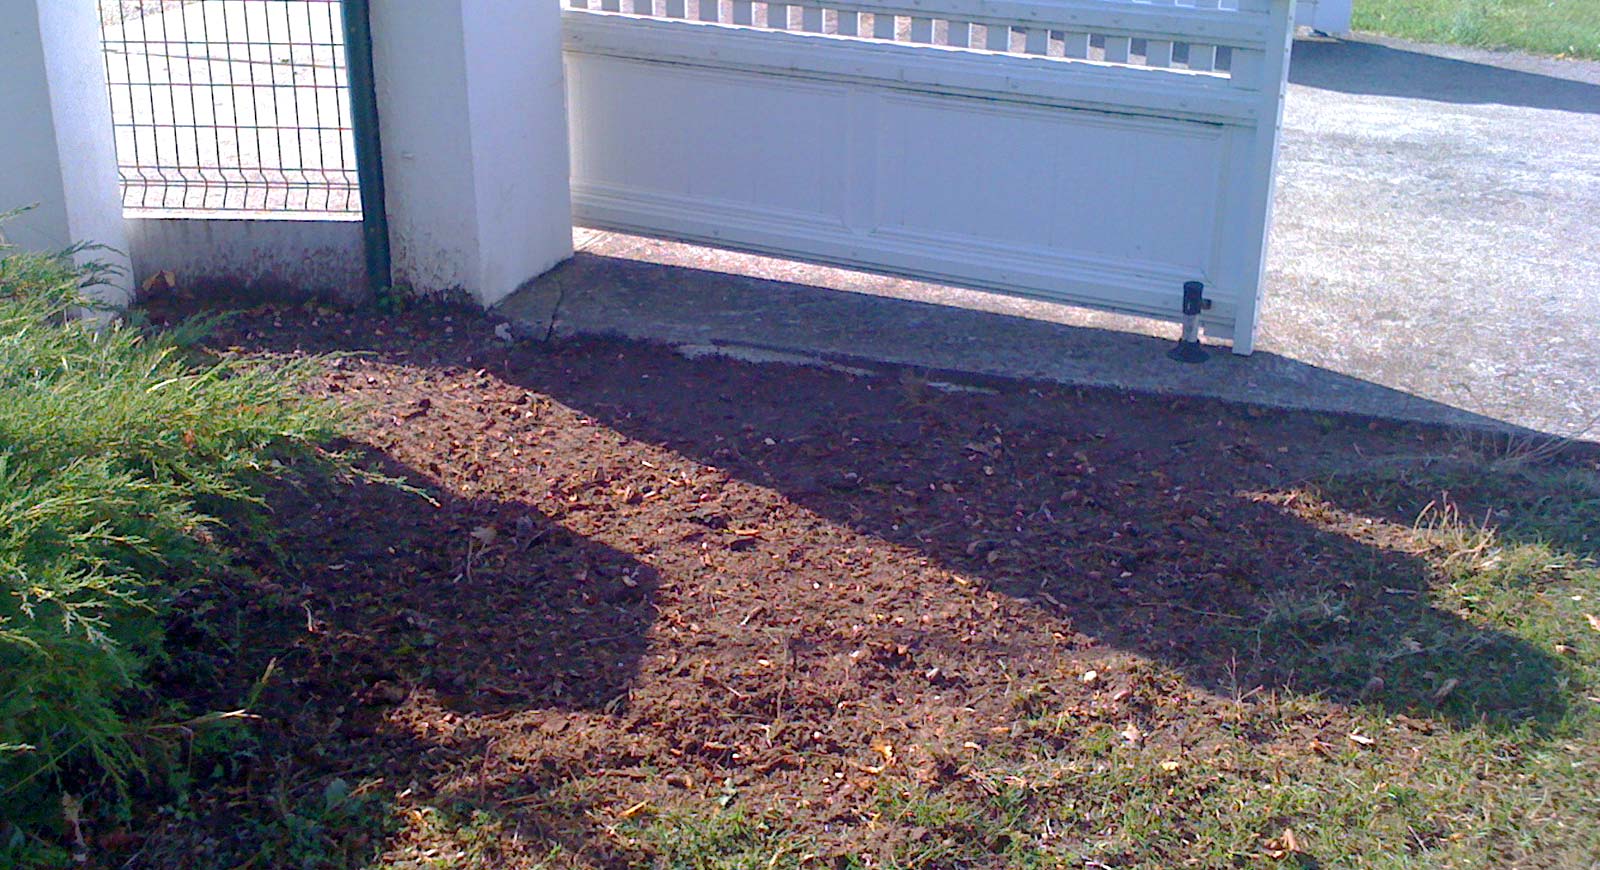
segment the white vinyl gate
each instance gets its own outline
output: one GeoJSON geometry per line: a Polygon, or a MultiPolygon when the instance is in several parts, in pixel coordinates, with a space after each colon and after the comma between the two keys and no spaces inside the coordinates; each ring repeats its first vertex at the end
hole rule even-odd
{"type": "Polygon", "coordinates": [[[1246,355],[1254,343],[1294,0],[823,0],[791,5],[733,0],[564,0],[575,218],[585,225],[761,252],[1166,319],[1179,319],[1185,282],[1206,284],[1202,326],[1246,355]]]}

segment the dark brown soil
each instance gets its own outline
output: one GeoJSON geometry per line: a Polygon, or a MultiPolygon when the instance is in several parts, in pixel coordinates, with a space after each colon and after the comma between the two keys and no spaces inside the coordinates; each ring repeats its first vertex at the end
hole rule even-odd
{"type": "Polygon", "coordinates": [[[285,536],[279,558],[261,558],[259,585],[229,590],[245,619],[242,674],[277,658],[256,725],[272,756],[250,759],[198,808],[205,849],[228,854],[243,805],[339,777],[406,808],[460,801],[512,820],[529,861],[561,845],[567,864],[612,867],[647,865],[651,857],[613,828],[619,818],[729,803],[783,813],[828,854],[870,853],[912,833],[870,822],[876,776],[885,770],[934,786],[955,776],[965,755],[1008,733],[1028,698],[1114,709],[1156,738],[1190,750],[1209,739],[1203,724],[1167,715],[1164,691],[1204,699],[1258,686],[1287,686],[1353,700],[1371,675],[1307,671],[1294,659],[1246,651],[1245,633],[1275,592],[1341,584],[1359,608],[1426,607],[1362,579],[1381,568],[1386,583],[1423,581],[1412,557],[1311,522],[1284,507],[1293,486],[1359,459],[1436,451],[1451,436],[1386,424],[1266,412],[1216,403],[963,378],[959,393],[937,387],[943,376],[877,366],[874,374],[684,357],[669,348],[602,340],[506,346],[482,315],[443,310],[384,317],[290,308],[235,319],[212,344],[225,352],[360,352],[330,361],[313,389],[360,410],[359,448],[374,468],[423,488],[437,503],[388,486],[312,480],[273,499],[285,536]],[[1180,685],[1149,689],[1154,672],[1181,675],[1180,685]]]}

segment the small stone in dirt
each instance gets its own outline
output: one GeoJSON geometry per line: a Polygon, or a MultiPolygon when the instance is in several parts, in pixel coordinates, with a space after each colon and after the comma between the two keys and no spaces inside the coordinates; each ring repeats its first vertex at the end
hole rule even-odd
{"type": "Polygon", "coordinates": [[[519,321],[508,321],[495,325],[494,334],[496,338],[503,342],[510,343],[529,341],[539,337],[537,330],[529,324],[519,321]]]}
{"type": "Polygon", "coordinates": [[[367,703],[385,705],[398,705],[406,700],[408,693],[400,686],[388,681],[381,681],[371,686],[364,699],[367,703]]]}

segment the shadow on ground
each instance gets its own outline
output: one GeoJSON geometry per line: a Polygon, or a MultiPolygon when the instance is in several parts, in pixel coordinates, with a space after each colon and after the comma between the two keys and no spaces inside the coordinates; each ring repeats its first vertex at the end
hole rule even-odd
{"type": "MultiPolygon", "coordinates": [[[[498,737],[461,729],[461,713],[502,718],[533,709],[605,716],[625,709],[655,615],[656,571],[635,558],[562,528],[537,507],[520,501],[452,496],[433,470],[414,468],[382,451],[358,446],[358,464],[377,475],[421,489],[426,495],[391,484],[302,475],[274,488],[267,501],[280,535],[270,547],[241,540],[256,570],[247,579],[215,584],[182,608],[170,633],[176,656],[155,679],[166,694],[190,698],[199,709],[232,709],[258,676],[256,741],[208,749],[197,784],[226,795],[203,822],[154,837],[123,866],[365,866],[382,849],[395,849],[400,791],[423,782],[432,805],[410,827],[450,829],[496,824],[508,799],[542,796],[581,775],[594,742],[571,730],[537,768],[521,771],[505,792],[449,787],[462,757],[487,758],[498,737]],[[238,653],[235,662],[217,656],[219,640],[238,653]]],[[[581,854],[589,802],[578,794],[545,811],[518,810],[520,830],[581,854]]]]}
{"type": "Polygon", "coordinates": [[[657,571],[630,555],[567,530],[535,506],[522,501],[454,496],[431,474],[377,452],[366,457],[374,472],[424,488],[428,498],[392,486],[327,484],[281,495],[273,510],[283,521],[292,564],[309,591],[306,603],[309,621],[326,624],[338,641],[336,673],[370,689],[363,702],[392,702],[385,685],[423,691],[431,704],[494,715],[527,708],[599,710],[625,702],[653,621],[657,571]]]}
{"type": "MultiPolygon", "coordinates": [[[[280,658],[262,705],[273,759],[246,757],[226,806],[240,817],[157,842],[216,859],[292,861],[295,847],[330,854],[404,853],[419,828],[500,826],[599,866],[642,866],[652,855],[602,829],[623,800],[693,794],[711,801],[722,783],[809,793],[822,820],[841,786],[817,780],[816,767],[872,758],[874,735],[891,733],[905,745],[977,738],[1017,721],[1016,692],[1038,686],[1070,702],[1082,656],[1142,656],[1173,670],[1176,688],[1239,698],[1279,688],[1426,717],[1445,727],[1537,728],[1567,708],[1566,665],[1512,633],[1469,622],[1432,602],[1433,569],[1367,521],[1423,490],[1348,504],[1350,516],[1310,509],[1290,494],[1331,471],[1441,451],[1460,437],[1434,429],[956,375],[952,393],[931,372],[889,366],[876,375],[685,356],[658,345],[597,339],[505,346],[477,313],[450,316],[333,318],[316,331],[270,315],[224,341],[246,351],[362,352],[333,366],[322,387],[375,409],[360,437],[375,471],[426,487],[438,503],[383,485],[307,480],[270,500],[285,533],[280,561],[262,566],[267,586],[248,594],[276,613],[285,638],[275,653],[253,618],[251,651],[280,658]],[[325,796],[332,780],[375,781],[367,817],[414,819],[404,831],[329,814],[325,796]],[[687,772],[702,792],[677,792],[662,774],[687,772]],[[759,750],[747,735],[761,722],[769,729],[759,750]]],[[[1208,738],[1205,716],[1161,720],[1160,730],[1188,752],[1208,738]]],[[[1160,719],[1161,703],[1129,714],[1160,719]]]]}
{"type": "MultiPolygon", "coordinates": [[[[1558,718],[1567,705],[1560,662],[1512,634],[1471,624],[1429,603],[1430,567],[1419,558],[1364,536],[1361,518],[1312,525],[1267,492],[1357,457],[1351,444],[1382,450],[1349,423],[1319,424],[1285,415],[1256,423],[1241,410],[1097,395],[1078,401],[1015,384],[992,384],[998,394],[942,394],[908,382],[720,363],[661,363],[658,352],[622,346],[593,353],[604,368],[571,367],[547,375],[538,368],[508,373],[634,439],[656,443],[777,493],[825,519],[911,551],[1037,608],[1040,615],[1105,644],[1174,666],[1197,685],[1225,695],[1260,687],[1283,687],[1343,702],[1379,703],[1391,710],[1503,727],[1558,718]],[[1452,675],[1466,686],[1439,706],[1431,696],[1452,675]],[[1277,453],[1278,446],[1323,454],[1310,466],[1277,453]]],[[[941,642],[906,630],[908,648],[941,642]]]]}
{"type": "Polygon", "coordinates": [[[1433,55],[1372,42],[1318,40],[1295,43],[1289,81],[1300,86],[1346,93],[1406,98],[1465,104],[1491,104],[1591,114],[1600,113],[1600,86],[1579,81],[1433,55]]]}
{"type": "MultiPolygon", "coordinates": [[[[611,334],[647,340],[818,355],[871,369],[874,360],[946,370],[1132,389],[1147,393],[1213,397],[1280,407],[1396,418],[1540,437],[1536,432],[1500,420],[1264,350],[1242,358],[1216,346],[1204,365],[1182,365],[1167,358],[1173,341],[1122,329],[1070,324],[1040,318],[1062,313],[1062,306],[1037,306],[993,296],[856,273],[839,273],[853,284],[868,283],[874,291],[859,292],[625,257],[581,253],[503,303],[497,312],[523,324],[529,335],[611,334]],[[979,310],[979,304],[999,305],[999,310],[979,310]]],[[[834,271],[787,263],[804,271],[805,280],[832,279],[834,271]]],[[[742,258],[705,249],[690,249],[703,256],[742,258]]]]}
{"type": "MultiPolygon", "coordinates": [[[[1565,709],[1561,662],[1511,634],[1474,625],[1429,604],[1430,567],[1419,558],[1366,534],[1361,517],[1309,523],[1282,496],[1299,483],[1389,456],[1413,457],[1447,449],[1449,433],[1216,404],[958,377],[975,389],[948,394],[928,371],[889,369],[876,378],[806,367],[685,359],[664,347],[599,340],[501,349],[419,341],[414,349],[358,337],[304,347],[315,351],[381,349],[386,361],[456,371],[472,368],[552,399],[632,441],[662,447],[776,495],[833,524],[918,555],[1033,607],[1047,626],[1168,664],[1205,689],[1226,694],[1263,685],[1444,717],[1462,724],[1549,721],[1565,709]],[[1454,674],[1464,685],[1438,706],[1432,694],[1454,674]]],[[[327,559],[342,558],[387,592],[368,600],[374,623],[395,625],[393,636],[375,635],[370,654],[382,658],[420,630],[442,637],[420,670],[446,707],[471,714],[571,705],[600,710],[624,693],[642,648],[649,610],[634,612],[617,625],[597,624],[587,611],[538,617],[565,580],[524,579],[483,568],[467,586],[454,558],[413,565],[398,553],[442,534],[457,539],[463,559],[479,508],[410,525],[369,506],[342,506],[328,515],[349,524],[330,534],[327,559]],[[444,629],[404,624],[406,600],[431,600],[444,629]],[[567,688],[581,671],[599,676],[580,695],[567,688]],[[468,662],[464,670],[437,669],[444,662],[468,662]]],[[[630,555],[599,548],[545,522],[526,504],[493,507],[502,529],[526,521],[580,561],[617,577],[646,570],[630,555]]],[[[908,650],[960,644],[909,629],[900,633],[908,650]]],[[[348,567],[327,577],[334,592],[351,577],[348,567]]],[[[565,460],[590,470],[603,459],[579,455],[565,460]]],[[[769,553],[751,571],[772,572],[769,553]]]]}

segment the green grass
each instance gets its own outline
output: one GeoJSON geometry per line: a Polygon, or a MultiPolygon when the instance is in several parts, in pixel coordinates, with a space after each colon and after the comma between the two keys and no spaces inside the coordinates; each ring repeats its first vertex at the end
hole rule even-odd
{"type": "Polygon", "coordinates": [[[1506,48],[1543,54],[1600,60],[1600,0],[1356,0],[1352,25],[1357,30],[1381,33],[1426,42],[1456,44],[1489,48],[1506,48]]]}
{"type": "Polygon", "coordinates": [[[1241,687],[1233,694],[1194,693],[1178,671],[1148,660],[1126,665],[1134,694],[1120,708],[1069,703],[1047,686],[1023,687],[1011,733],[952,761],[957,775],[934,783],[889,773],[880,779],[873,819],[881,838],[866,853],[818,857],[802,832],[785,828],[782,807],[674,812],[635,827],[631,833],[661,867],[1042,868],[1304,867],[1400,870],[1491,867],[1592,868],[1600,854],[1600,630],[1590,619],[1600,608],[1600,475],[1591,469],[1553,470],[1487,460],[1457,464],[1430,462],[1362,470],[1297,493],[1296,510],[1309,521],[1370,520],[1374,534],[1429,565],[1428,606],[1457,624],[1446,630],[1339,599],[1338,591],[1269,603],[1257,624],[1240,629],[1241,647],[1293,658],[1303,668],[1385,675],[1390,685],[1344,705],[1319,695],[1241,687]],[[1374,632],[1354,638],[1340,625],[1370,622],[1374,632]],[[1127,737],[1128,722],[1137,722],[1146,736],[1127,737]]]}
{"type": "Polygon", "coordinates": [[[1126,717],[1024,704],[1016,738],[990,747],[967,762],[964,783],[934,791],[908,783],[890,785],[886,811],[930,827],[942,851],[905,851],[895,866],[937,868],[1004,853],[1006,866],[1246,867],[1276,854],[1288,865],[1332,868],[1591,867],[1600,856],[1600,632],[1590,616],[1600,611],[1600,476],[1589,470],[1542,471],[1511,465],[1470,465],[1371,470],[1329,481],[1325,492],[1299,499],[1309,516],[1340,505],[1370,519],[1417,515],[1403,546],[1432,565],[1431,607],[1516,645],[1496,651],[1489,635],[1453,631],[1436,638],[1414,619],[1353,645],[1333,626],[1352,609],[1331,593],[1308,601],[1276,602],[1250,630],[1266,633],[1266,656],[1280,649],[1311,669],[1386,674],[1390,686],[1344,708],[1313,695],[1244,692],[1237,698],[1178,700],[1182,675],[1146,664],[1146,728],[1156,730],[1180,720],[1202,725],[1183,752],[1164,741],[1134,742],[1123,737],[1126,717]],[[1494,513],[1492,523],[1476,521],[1437,494],[1449,490],[1494,513]],[[1430,708],[1396,699],[1446,689],[1444,669],[1452,663],[1458,682],[1430,708]],[[1297,851],[1287,850],[1283,831],[1292,830],[1297,851]]]}
{"type": "Polygon", "coordinates": [[[47,826],[53,843],[71,842],[71,817],[79,812],[102,817],[123,807],[130,785],[163,775],[167,757],[212,725],[225,726],[239,717],[188,709],[147,682],[147,670],[164,660],[165,617],[187,591],[229,570],[224,531],[228,522],[240,533],[266,535],[255,506],[258,487],[296,463],[343,469],[343,462],[316,447],[341,430],[334,407],[303,398],[298,385],[309,366],[283,367],[262,360],[197,362],[188,358],[183,340],[193,329],[153,336],[133,327],[77,318],[83,285],[103,275],[73,266],[71,258],[0,250],[0,863],[42,843],[29,832],[47,826]]]}

